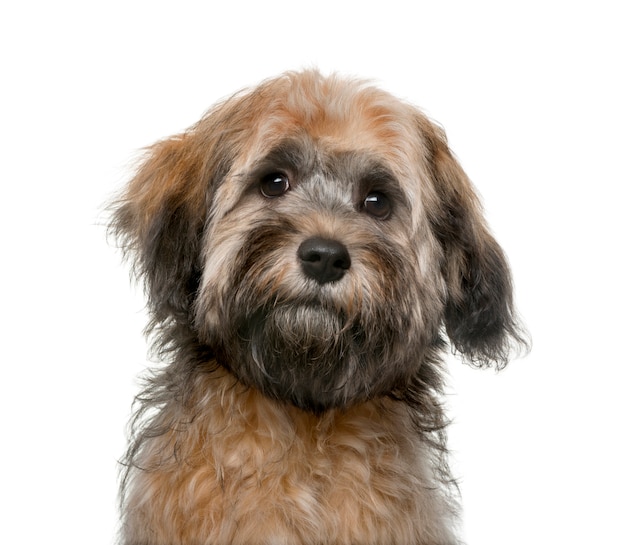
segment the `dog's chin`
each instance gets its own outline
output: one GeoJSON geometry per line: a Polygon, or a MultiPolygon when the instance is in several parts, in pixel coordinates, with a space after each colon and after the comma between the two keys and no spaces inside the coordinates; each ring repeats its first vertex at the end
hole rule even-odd
{"type": "Polygon", "coordinates": [[[391,387],[395,377],[384,377],[379,369],[384,345],[374,343],[362,333],[366,330],[358,321],[350,320],[340,311],[314,303],[310,304],[288,304],[259,308],[238,317],[233,329],[238,334],[222,341],[217,352],[219,362],[233,373],[243,383],[257,389],[270,398],[288,402],[302,409],[316,413],[335,408],[345,408],[363,402],[391,387]]]}

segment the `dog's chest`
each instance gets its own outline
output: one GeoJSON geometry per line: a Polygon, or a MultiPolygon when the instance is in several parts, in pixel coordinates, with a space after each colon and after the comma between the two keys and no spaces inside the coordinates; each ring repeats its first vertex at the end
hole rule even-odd
{"type": "Polygon", "coordinates": [[[408,412],[388,401],[371,403],[344,413],[327,414],[319,418],[268,400],[253,392],[240,393],[235,397],[222,398],[189,424],[179,429],[160,445],[154,444],[150,451],[160,458],[158,471],[140,474],[146,481],[141,488],[148,492],[138,503],[139,513],[170,513],[170,520],[153,520],[148,523],[167,539],[172,535],[183,535],[189,543],[411,543],[423,529],[418,527],[425,510],[437,510],[432,475],[422,456],[423,450],[412,429],[408,412]],[[170,450],[169,463],[163,465],[164,455],[170,450]]]}

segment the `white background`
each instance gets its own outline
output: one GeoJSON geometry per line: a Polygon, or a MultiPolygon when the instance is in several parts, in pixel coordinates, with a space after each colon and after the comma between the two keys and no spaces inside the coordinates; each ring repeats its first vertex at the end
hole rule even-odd
{"type": "Polygon", "coordinates": [[[128,178],[138,149],[193,124],[214,101],[284,70],[310,66],[375,79],[382,87],[419,105],[447,129],[450,143],[483,197],[490,224],[509,256],[515,275],[519,307],[534,338],[534,351],[499,374],[469,369],[453,359],[450,364],[450,442],[463,496],[467,545],[624,543],[625,486],[624,408],[625,352],[624,195],[626,138],[625,17],[618,1],[436,2],[383,1],[247,2],[57,2],[5,2],[0,10],[0,170],[1,274],[0,542],[8,544],[112,544],[116,528],[116,461],[125,448],[125,428],[139,373],[146,367],[142,290],[131,286],[118,252],[106,240],[101,207],[128,178]]]}

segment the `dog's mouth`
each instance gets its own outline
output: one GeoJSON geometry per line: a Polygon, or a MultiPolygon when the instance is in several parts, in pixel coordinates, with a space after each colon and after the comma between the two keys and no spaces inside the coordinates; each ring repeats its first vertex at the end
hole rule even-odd
{"type": "Polygon", "coordinates": [[[287,401],[305,410],[320,412],[335,407],[342,407],[366,398],[369,394],[366,376],[362,376],[367,365],[368,349],[363,342],[363,329],[357,321],[349,320],[342,312],[327,306],[318,300],[310,300],[305,303],[264,306],[242,316],[237,320],[235,337],[225,340],[218,352],[218,360],[243,382],[258,389],[269,397],[287,401]]]}
{"type": "Polygon", "coordinates": [[[348,324],[344,314],[330,309],[316,301],[293,305],[281,305],[258,309],[243,320],[238,327],[240,340],[249,347],[253,358],[258,362],[277,359],[286,364],[312,366],[324,359],[324,354],[333,354],[335,365],[340,365],[348,347],[344,344],[354,344],[356,327],[348,324]]]}

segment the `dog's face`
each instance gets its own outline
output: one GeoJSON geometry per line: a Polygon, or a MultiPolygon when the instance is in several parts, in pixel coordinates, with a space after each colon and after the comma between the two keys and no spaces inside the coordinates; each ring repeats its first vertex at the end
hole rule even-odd
{"type": "MultiPolygon", "coordinates": [[[[214,197],[219,202],[229,199],[229,205],[215,208],[204,239],[203,274],[195,310],[195,320],[202,339],[216,348],[219,360],[239,378],[270,395],[314,410],[351,403],[394,389],[398,383],[405,383],[437,336],[443,305],[445,285],[441,269],[441,252],[420,218],[418,172],[403,173],[388,158],[393,151],[388,144],[373,149],[365,143],[344,144],[349,134],[329,134],[328,127],[321,127],[318,134],[307,128],[300,114],[278,128],[269,126],[252,138],[254,153],[235,164],[214,197]]],[[[376,132],[365,126],[357,131],[376,132]]],[[[366,135],[378,142],[375,134],[366,135]]]]}
{"type": "Polygon", "coordinates": [[[510,338],[518,338],[512,312],[510,278],[502,252],[485,227],[471,184],[447,148],[444,135],[416,109],[377,89],[311,72],[285,75],[220,104],[187,132],[153,147],[118,208],[113,226],[135,253],[139,272],[145,278],[155,324],[169,331],[162,343],[174,348],[201,347],[244,383],[270,396],[316,412],[335,407],[345,407],[380,395],[399,395],[418,377],[422,367],[436,360],[444,330],[457,349],[475,364],[504,363],[510,338]]]}

